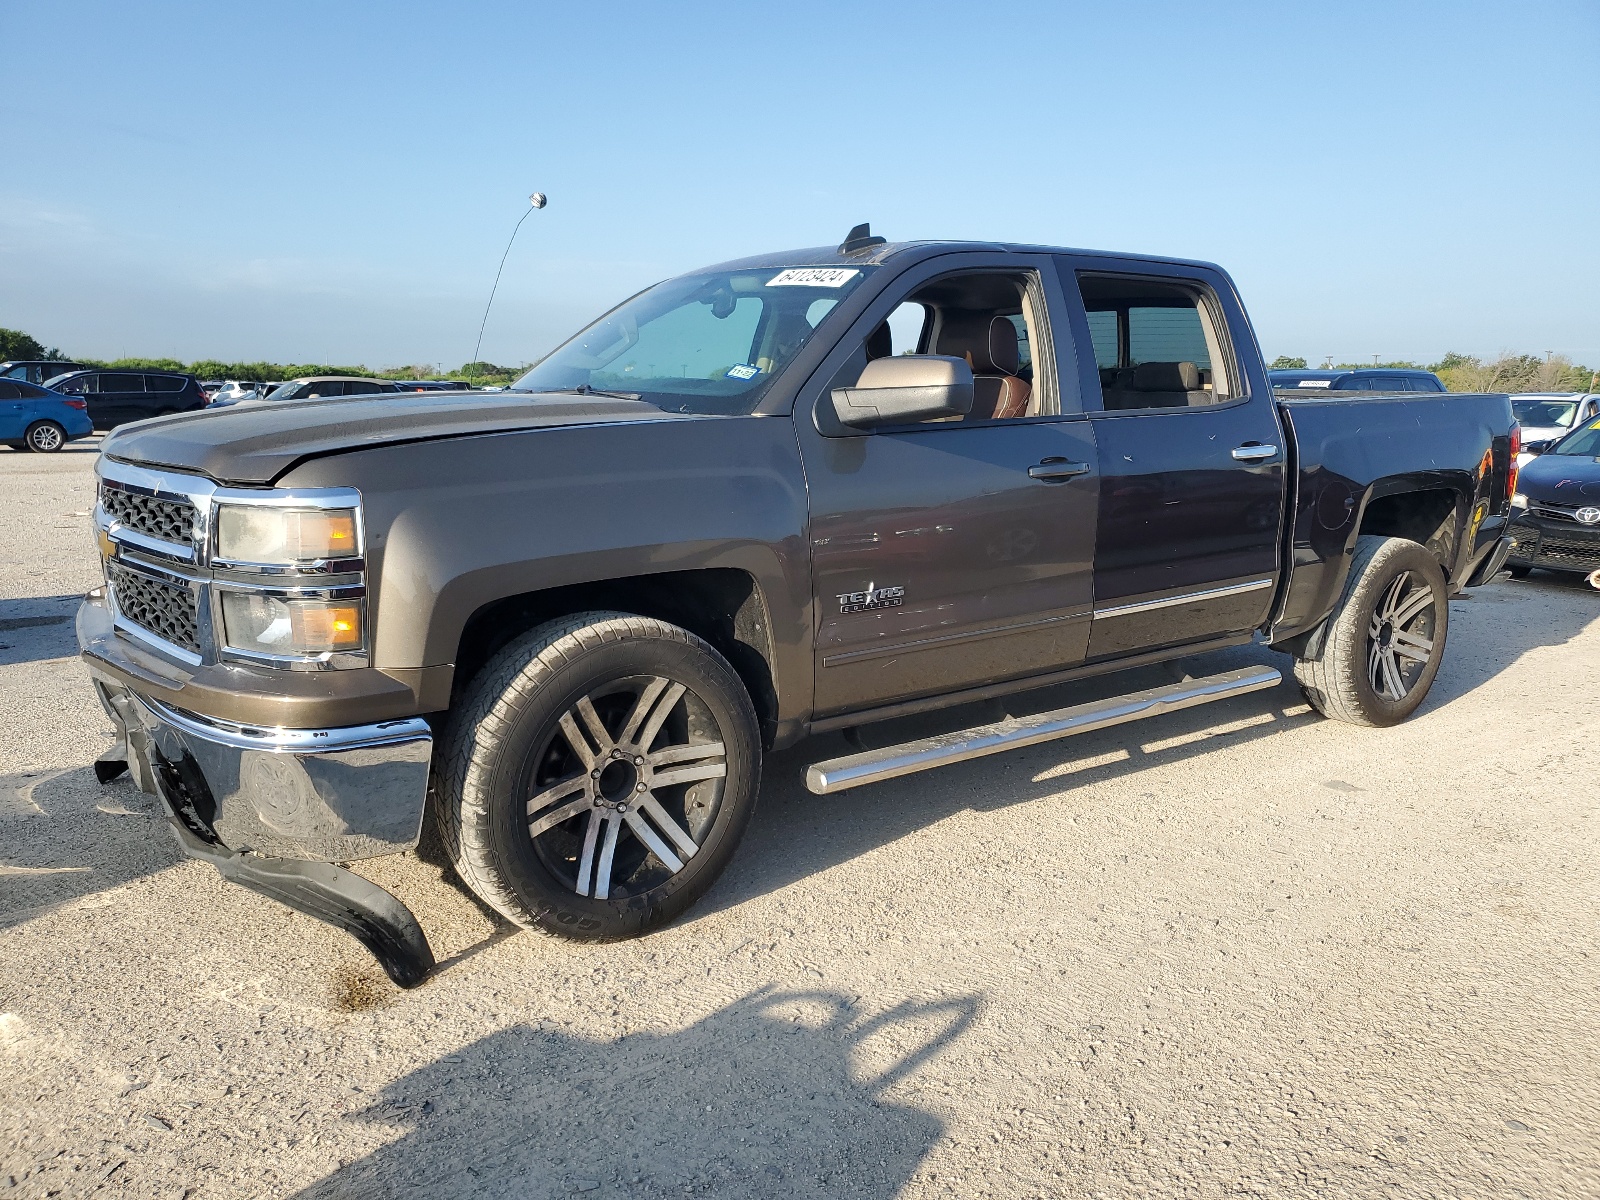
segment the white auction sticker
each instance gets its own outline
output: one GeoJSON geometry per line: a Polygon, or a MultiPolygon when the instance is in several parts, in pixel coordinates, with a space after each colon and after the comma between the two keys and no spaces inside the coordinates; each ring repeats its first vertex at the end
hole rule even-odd
{"type": "Polygon", "coordinates": [[[1333,381],[1329,380],[1300,380],[1297,386],[1303,388],[1330,388],[1333,381]]]}
{"type": "Polygon", "coordinates": [[[855,269],[831,268],[791,268],[783,271],[767,282],[766,286],[803,286],[837,288],[842,286],[860,273],[855,269]]]}

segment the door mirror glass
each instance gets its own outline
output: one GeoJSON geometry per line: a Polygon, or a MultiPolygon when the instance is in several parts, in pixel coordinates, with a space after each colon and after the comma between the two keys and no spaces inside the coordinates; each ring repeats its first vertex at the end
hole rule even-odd
{"type": "Polygon", "coordinates": [[[835,412],[842,425],[862,429],[964,416],[973,409],[974,381],[972,370],[962,358],[933,355],[904,355],[877,359],[868,362],[855,386],[834,389],[831,395],[835,412]]]}
{"type": "Polygon", "coordinates": [[[1541,455],[1547,452],[1553,443],[1552,439],[1546,439],[1542,440],[1536,440],[1525,443],[1522,447],[1523,452],[1536,456],[1541,455]]]}

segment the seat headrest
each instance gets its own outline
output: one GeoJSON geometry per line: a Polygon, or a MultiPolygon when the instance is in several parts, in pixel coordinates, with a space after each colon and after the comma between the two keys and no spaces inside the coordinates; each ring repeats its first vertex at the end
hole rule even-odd
{"type": "Polygon", "coordinates": [[[1139,391],[1195,391],[1201,388],[1199,369],[1195,363],[1187,361],[1174,362],[1147,362],[1134,366],[1130,388],[1139,391]]]}
{"type": "Polygon", "coordinates": [[[1019,343],[1016,327],[1008,318],[999,316],[987,318],[982,314],[947,314],[939,339],[939,354],[966,357],[975,375],[997,375],[1016,376],[1019,365],[1019,343]]]}

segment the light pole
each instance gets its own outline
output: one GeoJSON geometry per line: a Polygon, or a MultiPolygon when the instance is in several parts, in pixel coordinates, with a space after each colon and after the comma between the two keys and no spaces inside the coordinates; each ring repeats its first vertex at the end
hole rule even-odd
{"type": "Polygon", "coordinates": [[[535,192],[529,196],[530,208],[522,214],[514,228],[500,263],[480,327],[480,331],[471,362],[476,364],[481,348],[481,343],[487,319],[509,251],[522,224],[531,212],[546,206],[547,198],[543,192],[535,192]]]}

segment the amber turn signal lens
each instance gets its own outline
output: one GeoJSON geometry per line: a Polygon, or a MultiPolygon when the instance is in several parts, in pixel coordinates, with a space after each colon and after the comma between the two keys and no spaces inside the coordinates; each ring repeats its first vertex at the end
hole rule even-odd
{"type": "Polygon", "coordinates": [[[319,652],[356,649],[362,644],[360,609],[357,605],[296,603],[290,606],[292,642],[304,652],[319,652]]]}

